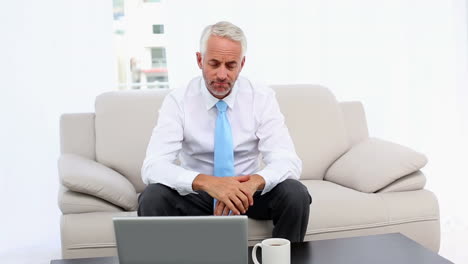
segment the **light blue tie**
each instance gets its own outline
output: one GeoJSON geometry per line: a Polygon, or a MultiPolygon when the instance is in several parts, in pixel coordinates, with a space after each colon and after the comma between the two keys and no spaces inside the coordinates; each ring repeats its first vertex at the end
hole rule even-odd
{"type": "MultiPolygon", "coordinates": [[[[218,111],[215,130],[214,155],[214,176],[222,177],[229,176],[234,176],[234,164],[233,143],[231,127],[227,118],[226,112],[227,110],[227,103],[221,100],[216,103],[218,111]]],[[[216,203],[216,198],[214,201],[214,206],[216,203]]]]}

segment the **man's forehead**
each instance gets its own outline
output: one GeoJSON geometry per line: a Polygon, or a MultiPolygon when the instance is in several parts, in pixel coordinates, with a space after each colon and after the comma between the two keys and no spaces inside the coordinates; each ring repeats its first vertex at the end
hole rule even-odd
{"type": "Polygon", "coordinates": [[[214,36],[211,36],[207,43],[206,51],[225,53],[230,54],[228,53],[237,54],[242,52],[242,47],[240,43],[241,42],[234,41],[226,38],[214,36]]]}
{"type": "Polygon", "coordinates": [[[234,62],[241,60],[241,52],[236,52],[231,50],[217,49],[207,49],[204,57],[209,61],[213,61],[234,62]]]}
{"type": "Polygon", "coordinates": [[[234,63],[238,63],[238,60],[240,60],[236,58],[228,59],[230,58],[225,59],[221,58],[220,59],[211,57],[209,58],[207,58],[209,62],[217,62],[234,63]]]}

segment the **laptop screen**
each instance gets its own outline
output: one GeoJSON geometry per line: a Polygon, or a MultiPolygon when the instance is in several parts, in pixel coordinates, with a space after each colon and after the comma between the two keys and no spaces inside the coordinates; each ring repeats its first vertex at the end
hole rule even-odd
{"type": "Polygon", "coordinates": [[[247,216],[186,216],[182,217],[117,217],[113,218],[120,264],[167,263],[202,263],[206,264],[213,263],[239,264],[248,262],[247,255],[248,250],[247,239],[247,216]]]}

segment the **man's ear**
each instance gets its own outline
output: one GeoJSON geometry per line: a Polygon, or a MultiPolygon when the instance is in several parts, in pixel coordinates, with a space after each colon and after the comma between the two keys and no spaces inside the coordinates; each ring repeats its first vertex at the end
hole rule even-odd
{"type": "Polygon", "coordinates": [[[245,62],[245,55],[242,59],[241,64],[241,70],[244,66],[245,62]]]}
{"type": "Polygon", "coordinates": [[[198,65],[201,70],[203,65],[202,62],[202,56],[200,52],[196,52],[197,62],[198,65]]]}

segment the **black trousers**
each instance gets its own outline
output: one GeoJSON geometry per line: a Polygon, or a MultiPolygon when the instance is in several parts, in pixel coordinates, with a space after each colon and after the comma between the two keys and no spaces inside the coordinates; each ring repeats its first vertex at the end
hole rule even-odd
{"type": "MultiPolygon", "coordinates": [[[[279,184],[269,192],[264,195],[259,191],[254,194],[254,205],[248,208],[246,215],[250,218],[261,220],[273,220],[274,228],[272,233],[272,237],[281,238],[285,238],[293,242],[303,242],[308,223],[310,206],[312,199],[307,189],[303,184],[296,180],[288,179],[279,184]]],[[[190,194],[182,196],[175,190],[161,184],[149,184],[139,197],[139,201],[138,216],[186,216],[213,215],[213,198],[209,196],[206,192],[201,191],[196,194],[190,194]]]]}

